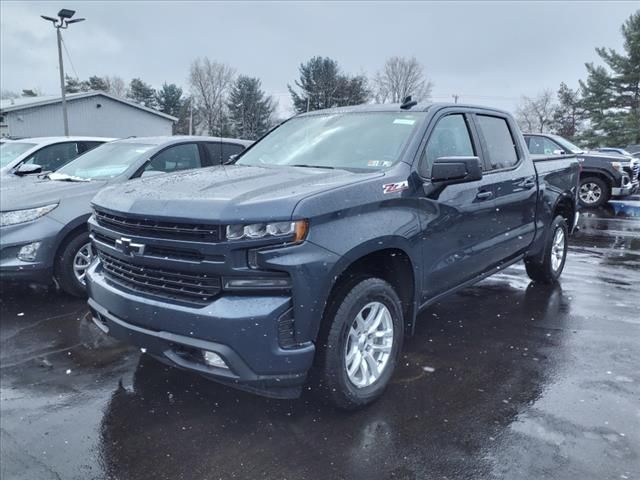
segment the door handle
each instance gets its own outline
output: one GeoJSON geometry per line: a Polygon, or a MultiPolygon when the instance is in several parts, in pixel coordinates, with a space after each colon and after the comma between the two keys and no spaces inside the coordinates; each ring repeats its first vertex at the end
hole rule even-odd
{"type": "Polygon", "coordinates": [[[476,198],[478,200],[487,200],[492,198],[493,196],[493,192],[491,191],[482,191],[477,193],[476,198]]]}
{"type": "Polygon", "coordinates": [[[536,186],[536,184],[535,179],[530,178],[528,179],[527,179],[520,184],[521,187],[526,189],[530,189],[536,186]]]}

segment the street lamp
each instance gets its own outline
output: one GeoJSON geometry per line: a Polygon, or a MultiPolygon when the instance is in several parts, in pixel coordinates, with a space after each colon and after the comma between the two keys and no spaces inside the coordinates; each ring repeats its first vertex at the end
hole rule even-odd
{"type": "Polygon", "coordinates": [[[66,29],[70,24],[80,22],[86,20],[83,18],[72,19],[75,13],[75,10],[61,9],[58,13],[58,18],[41,15],[42,18],[53,23],[54,28],[56,28],[57,36],[58,58],[59,62],[60,82],[61,91],[64,128],[64,135],[67,136],[69,135],[68,119],[66,102],[64,70],[63,65],[62,48],[61,44],[62,40],[61,33],[61,29],[66,29]]]}

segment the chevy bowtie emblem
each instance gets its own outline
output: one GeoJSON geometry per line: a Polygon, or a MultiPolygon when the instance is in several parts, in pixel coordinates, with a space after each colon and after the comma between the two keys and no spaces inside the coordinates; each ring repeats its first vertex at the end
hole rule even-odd
{"type": "Polygon", "coordinates": [[[122,237],[120,239],[116,239],[115,243],[117,249],[123,253],[131,256],[144,254],[145,246],[144,244],[136,243],[132,242],[130,238],[122,237]]]}

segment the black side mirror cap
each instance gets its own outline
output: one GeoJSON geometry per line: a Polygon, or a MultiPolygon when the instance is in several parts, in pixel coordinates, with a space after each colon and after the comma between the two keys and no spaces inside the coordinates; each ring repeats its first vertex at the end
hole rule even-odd
{"type": "Polygon", "coordinates": [[[441,157],[435,160],[431,169],[431,183],[440,186],[457,184],[471,182],[481,180],[483,176],[481,163],[478,157],[455,156],[451,157],[441,157]]]}
{"type": "Polygon", "coordinates": [[[42,166],[35,164],[26,164],[22,163],[14,172],[15,174],[20,176],[32,174],[42,173],[42,166]]]}

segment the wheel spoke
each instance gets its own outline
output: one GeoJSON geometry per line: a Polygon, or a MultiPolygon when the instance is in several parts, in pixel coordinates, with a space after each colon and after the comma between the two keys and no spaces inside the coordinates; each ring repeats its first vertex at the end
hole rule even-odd
{"type": "Polygon", "coordinates": [[[359,350],[355,349],[354,348],[354,353],[351,364],[348,364],[348,368],[347,372],[349,376],[353,376],[360,367],[362,359],[359,350]]]}
{"type": "Polygon", "coordinates": [[[378,366],[378,362],[373,357],[370,352],[366,352],[364,356],[365,361],[370,374],[371,381],[373,381],[378,378],[379,374],[378,366]]]}

